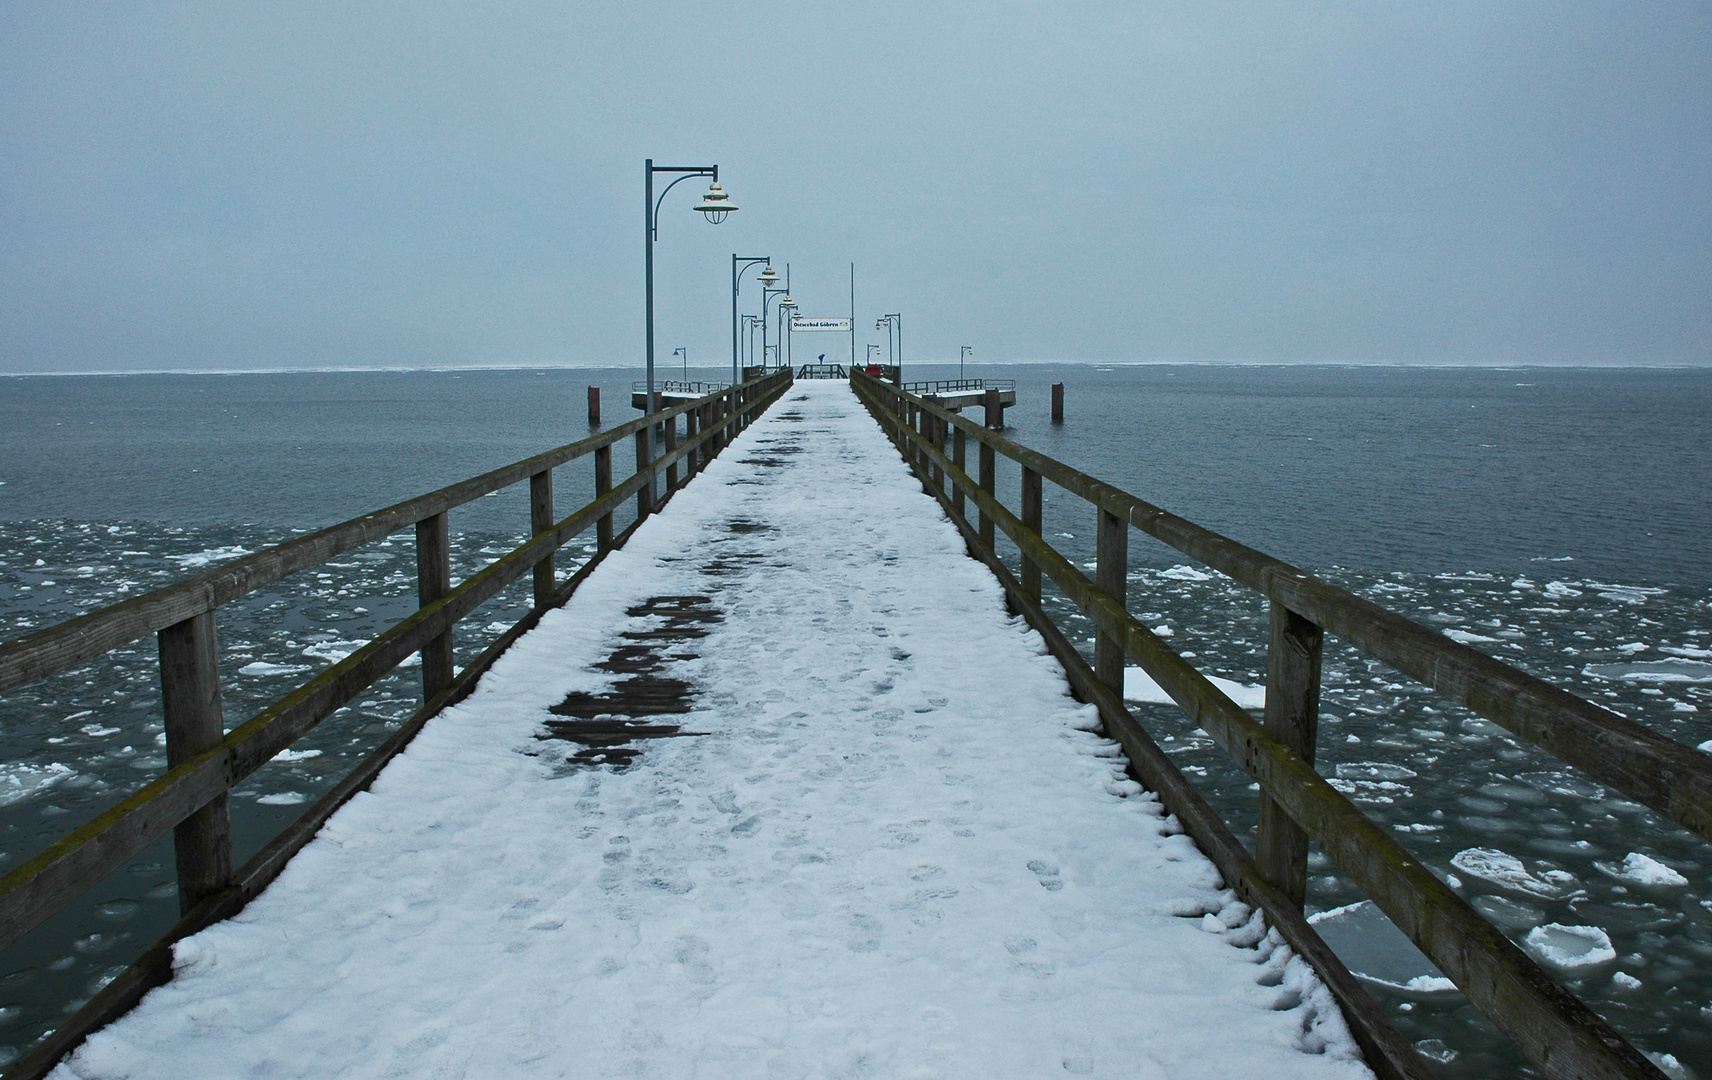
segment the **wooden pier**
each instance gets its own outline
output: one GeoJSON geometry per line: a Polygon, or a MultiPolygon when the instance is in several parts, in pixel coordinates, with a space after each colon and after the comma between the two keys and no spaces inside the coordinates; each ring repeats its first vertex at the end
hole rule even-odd
{"type": "MultiPolygon", "coordinates": [[[[324,888],[360,875],[364,857],[417,867],[432,856],[433,817],[393,849],[383,810],[434,770],[474,769],[470,800],[493,798],[533,766],[509,747],[534,740],[586,776],[654,759],[678,787],[656,796],[613,779],[554,809],[555,836],[614,784],[631,827],[588,857],[614,867],[697,814],[686,799],[734,816],[696,850],[705,878],[675,877],[665,861],[614,882],[655,883],[609,925],[618,934],[641,910],[674,927],[703,923],[655,949],[663,964],[632,992],[679,971],[660,999],[693,1014],[710,1000],[696,989],[724,940],[753,944],[753,922],[717,914],[773,896],[783,916],[781,973],[836,959],[845,986],[881,985],[896,998],[903,970],[940,972],[943,990],[1030,970],[1042,935],[1015,932],[988,976],[897,922],[904,952],[887,954],[860,904],[837,915],[856,929],[836,950],[791,935],[831,909],[790,898],[848,896],[852,879],[820,868],[863,865],[879,879],[921,873],[886,909],[934,924],[950,903],[966,903],[954,925],[995,923],[1019,905],[1072,900],[1081,926],[1115,919],[1132,974],[1159,968],[1171,993],[1147,1000],[1163,1011],[1225,977],[1227,954],[1287,943],[1335,1000],[1368,1067],[1383,1077],[1430,1077],[1433,1072],[1302,916],[1308,843],[1315,842],[1547,1077],[1660,1077],[1664,1074],[1313,769],[1322,636],[1328,632],[1704,838],[1712,835],[1712,758],[1020,445],[947,406],[859,372],[798,399],[789,370],[672,405],[661,413],[233,562],[169,587],[0,645],[0,694],[77,666],[153,633],[159,641],[169,769],[0,879],[0,945],[10,945],[156,839],[175,834],[182,921],[4,1075],[36,1078],[108,1024],[86,1054],[136,1053],[164,1076],[199,1045],[171,1020],[173,1004],[200,1014],[195,948],[173,987],[173,947],[263,898],[215,947],[248,957],[264,939],[307,941],[326,927],[313,876],[274,881],[331,819],[418,738],[409,774],[336,819],[337,843],[358,854],[324,888]],[[214,651],[219,606],[400,530],[415,532],[420,610],[226,733],[214,651]],[[1265,716],[1254,719],[1131,614],[1127,580],[1129,530],[1135,527],[1268,598],[1271,614],[1265,716]],[[230,789],[413,654],[422,654],[423,707],[261,853],[234,867],[225,800],[230,789]],[[1217,874],[1200,889],[1159,862],[1169,896],[1202,906],[1138,921],[1114,897],[1144,887],[1147,874],[1108,890],[1070,857],[1021,856],[1055,842],[1026,822],[982,818],[980,789],[1030,783],[1031,769],[1049,778],[1035,793],[1105,849],[1170,843],[1150,805],[1182,825],[1217,874]],[[1250,851],[1121,701],[1124,663],[1138,664],[1260,785],[1258,842],[1250,851]],[[463,581],[451,581],[446,511],[494,491],[529,483],[531,539],[463,581]],[[898,840],[871,850],[795,841],[786,827],[766,863],[779,873],[728,889],[731,850],[760,827],[803,809],[801,838],[842,814],[898,840]],[[450,649],[458,622],[511,582],[531,578],[535,609],[460,671],[450,649]],[[1085,503],[1098,528],[1098,565],[1088,575],[1041,536],[1045,485],[1085,503]],[[1005,644],[1007,605],[1051,655],[1059,705],[1027,674],[1013,701],[982,698],[981,663],[1022,671],[1031,661],[1005,644]],[[1122,757],[1089,801],[1062,796],[1094,773],[1054,754],[1080,737],[1063,679],[1122,757]],[[882,773],[932,769],[966,800],[930,793],[888,818],[860,799],[882,773]],[[858,401],[938,506],[887,489],[886,468],[846,419],[858,401]],[[592,460],[597,498],[562,518],[553,505],[553,469],[592,460]],[[1098,630],[1092,657],[1084,657],[1041,605],[1045,587],[1071,600],[1098,630]],[[913,663],[976,673],[966,686],[893,705],[913,663]],[[910,622],[957,602],[974,654],[949,633],[924,634],[910,622]],[[591,530],[599,552],[573,575],[556,572],[554,552],[591,530]],[[844,598],[815,581],[859,559],[868,583],[844,598]],[[743,815],[738,782],[771,798],[774,817],[743,815]],[[765,755],[790,749],[784,774],[825,780],[786,790],[765,755]],[[745,763],[718,791],[696,789],[733,753],[745,763]],[[540,723],[519,720],[493,703],[540,699],[540,723]],[[1000,456],[1021,469],[1014,498],[995,490],[1000,456]],[[635,470],[615,482],[613,448],[635,442],[635,470]],[[808,629],[781,643],[766,620],[801,619],[808,629]],[[1183,938],[1184,915],[1215,920],[1214,933],[1183,938]],[[688,704],[698,670],[708,678],[709,707],[688,704]],[[602,674],[536,678],[552,662],[602,674]],[[1162,968],[1166,954],[1190,957],[1190,979],[1162,968]],[[1014,881],[982,878],[976,867],[1015,865],[1014,881]],[[636,523],[615,532],[614,512],[634,499],[636,523]],[[974,559],[933,561],[947,539],[974,559]],[[664,453],[651,455],[650,427],[665,422],[664,453]],[[909,854],[933,825],[933,859],[909,854]],[[671,900],[705,886],[703,908],[671,900]],[[805,553],[784,560],[793,528],[805,553]],[[816,736],[815,713],[835,718],[816,736]]],[[[1267,1056],[1278,1012],[1232,991],[1206,1029],[1164,1033],[1202,1049],[1214,1072],[1172,1058],[1173,1075],[1234,1075],[1256,1063],[1321,1076],[1311,1054],[1267,1056]]],[[[745,1002],[777,1006],[781,1045],[830,1030],[824,1017],[799,1030],[791,1002],[734,975],[732,996],[708,1006],[728,1029],[748,1023],[745,1002]]],[[[829,1016],[865,1001],[899,1047],[929,1055],[936,1036],[870,994],[838,998],[829,1016]]],[[[597,910],[519,896],[522,925],[554,932],[597,910]]],[[[659,1024],[648,1030],[671,1053],[760,1054],[709,1032],[687,1043],[659,1024]]],[[[293,1000],[397,1016],[381,997],[347,1001],[331,976],[293,1000]]],[[[1076,1037],[1106,1053],[1170,1054],[1127,1039],[1128,1021],[1076,1037]]],[[[573,1051],[534,1031],[502,1042],[514,1061],[573,1051]]],[[[996,1027],[1058,1038],[1006,1004],[974,1005],[996,1027]]],[[[1099,945],[1077,938],[1054,971],[1058,987],[1099,945]]],[[[1055,1043],[1040,1056],[1076,1073],[1093,1052],[1055,1043]]],[[[1104,983],[1088,1009],[1140,1016],[1104,983]]],[[[247,1039],[241,1020],[212,1034],[223,1055],[247,1039]]],[[[523,818],[534,804],[499,800],[484,821],[523,818]]],[[[517,997],[496,971],[492,991],[526,1009],[547,987],[517,997]]],[[[456,1013],[432,1032],[504,1023],[456,1013]]],[[[530,872],[584,896],[549,860],[530,872]]],[[[385,1045],[439,1045],[419,1031],[385,1045]]],[[[442,903],[456,872],[421,898],[442,903]]]]}

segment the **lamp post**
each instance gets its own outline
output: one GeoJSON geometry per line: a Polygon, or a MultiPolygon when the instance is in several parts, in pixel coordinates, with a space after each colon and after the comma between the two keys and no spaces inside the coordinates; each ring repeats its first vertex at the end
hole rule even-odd
{"type": "MultiPolygon", "coordinates": [[[[867,353],[866,364],[872,364],[874,356],[880,349],[879,344],[869,343],[867,346],[867,353]]],[[[888,337],[888,346],[891,343],[888,337]]]]}
{"type": "Polygon", "coordinates": [[[763,286],[762,304],[760,314],[760,321],[762,336],[762,360],[765,367],[768,344],[768,305],[772,296],[780,294],[788,294],[789,286],[789,265],[788,263],[783,287],[774,288],[774,284],[780,280],[777,274],[769,275],[770,267],[757,277],[763,286]]]}
{"type": "Polygon", "coordinates": [[[893,331],[896,335],[896,350],[894,363],[897,373],[898,384],[902,385],[902,377],[901,370],[903,362],[901,339],[901,313],[891,313],[883,316],[876,324],[876,329],[885,328],[888,332],[888,349],[891,349],[893,331]]]}
{"type": "Polygon", "coordinates": [[[972,347],[965,345],[960,347],[960,361],[959,378],[961,382],[964,377],[964,363],[968,355],[972,353],[972,347]]]}
{"type": "Polygon", "coordinates": [[[743,314],[741,318],[746,338],[744,356],[748,362],[746,366],[754,366],[754,335],[761,321],[759,315],[743,314]]]}
{"type": "MultiPolygon", "coordinates": [[[[657,240],[659,207],[671,189],[686,179],[703,176],[709,177],[711,181],[708,191],[693,209],[702,213],[709,222],[717,225],[738,208],[719,185],[717,165],[700,167],[656,166],[651,158],[645,160],[645,282],[646,352],[646,382],[645,415],[658,411],[655,376],[654,289],[654,247],[657,240]],[[657,199],[654,194],[654,178],[657,173],[680,174],[661,191],[657,199]]],[[[650,462],[653,458],[653,426],[644,427],[645,451],[650,462]]],[[[650,485],[650,502],[655,492],[650,485]]]]}
{"type": "MultiPolygon", "coordinates": [[[[787,287],[775,289],[764,289],[761,317],[763,357],[765,357],[767,349],[768,328],[770,324],[768,308],[774,297],[780,298],[779,319],[784,319],[783,304],[790,301],[787,278],[787,287]]],[[[774,340],[774,355],[780,366],[784,366],[784,339],[782,331],[774,340]]]]}
{"type": "Polygon", "coordinates": [[[683,355],[683,372],[684,382],[687,386],[688,381],[687,374],[687,347],[680,347],[673,350],[673,356],[683,355]]]}
{"type": "Polygon", "coordinates": [[[741,257],[733,252],[732,257],[732,386],[738,386],[742,382],[739,361],[739,339],[738,297],[741,277],[752,266],[758,263],[766,264],[759,278],[765,287],[770,274],[773,280],[778,280],[770,265],[770,257],[741,257]]]}
{"type": "Polygon", "coordinates": [[[791,367],[794,363],[791,352],[791,336],[790,323],[798,307],[787,291],[781,299],[779,305],[780,331],[784,353],[784,366],[791,367]]]}

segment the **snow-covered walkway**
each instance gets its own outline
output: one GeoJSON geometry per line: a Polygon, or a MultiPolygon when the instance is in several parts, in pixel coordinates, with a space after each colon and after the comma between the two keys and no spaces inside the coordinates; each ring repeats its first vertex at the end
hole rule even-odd
{"type": "Polygon", "coordinates": [[[494,667],[473,696],[438,719],[237,918],[180,943],[176,978],[62,1064],[57,1077],[1050,1077],[1366,1077],[1324,989],[1216,885],[1216,872],[1134,783],[1031,629],[1006,614],[997,582],[976,562],[843,383],[801,383],[494,667]],[[637,655],[657,629],[670,650],[661,674],[690,684],[682,737],[645,740],[628,768],[568,762],[583,747],[548,736],[555,704],[598,701],[626,676],[594,665],[637,655]]]}

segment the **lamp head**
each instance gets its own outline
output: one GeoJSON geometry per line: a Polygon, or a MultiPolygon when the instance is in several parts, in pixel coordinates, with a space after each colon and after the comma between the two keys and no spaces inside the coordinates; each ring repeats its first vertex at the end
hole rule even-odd
{"type": "Polygon", "coordinates": [[[711,184],[708,191],[694,209],[704,214],[710,223],[717,224],[723,222],[729,213],[740,209],[730,199],[716,180],[711,184]]]}
{"type": "Polygon", "coordinates": [[[758,281],[762,284],[764,288],[769,288],[780,279],[769,263],[758,276],[758,281]]]}

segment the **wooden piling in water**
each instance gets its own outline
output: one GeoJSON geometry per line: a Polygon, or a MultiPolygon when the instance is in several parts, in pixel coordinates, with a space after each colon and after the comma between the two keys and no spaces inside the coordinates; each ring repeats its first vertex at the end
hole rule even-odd
{"type": "Polygon", "coordinates": [[[600,400],[600,388],[596,386],[588,386],[587,391],[588,422],[590,426],[597,426],[601,423],[600,400]]]}
{"type": "Polygon", "coordinates": [[[1001,430],[1003,426],[1003,407],[999,389],[988,388],[983,395],[985,411],[985,426],[992,430],[1001,430]]]}
{"type": "Polygon", "coordinates": [[[1064,383],[1053,383],[1051,387],[1051,422],[1056,423],[1062,423],[1064,418],[1064,383]]]}

